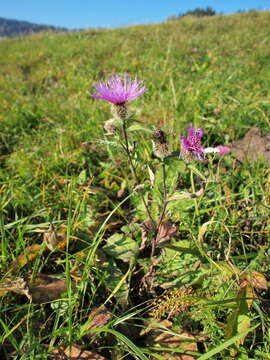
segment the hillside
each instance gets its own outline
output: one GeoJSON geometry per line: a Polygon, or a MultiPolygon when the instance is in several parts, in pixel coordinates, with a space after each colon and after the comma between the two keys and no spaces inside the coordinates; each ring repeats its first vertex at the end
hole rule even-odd
{"type": "Polygon", "coordinates": [[[3,18],[0,17],[0,37],[11,37],[30,34],[42,31],[50,31],[59,32],[67,31],[67,29],[63,28],[45,25],[41,25],[35,24],[25,21],[16,20],[3,18]]]}
{"type": "Polygon", "coordinates": [[[263,159],[252,163],[238,160],[235,154],[222,157],[215,155],[204,160],[179,158],[180,138],[191,123],[203,129],[203,147],[216,147],[238,141],[253,127],[258,127],[264,136],[269,132],[270,120],[270,24],[270,12],[251,12],[240,14],[199,18],[187,17],[159,24],[108,30],[59,33],[45,32],[28,37],[7,39],[0,43],[0,221],[1,253],[0,304],[1,310],[0,359],[50,359],[52,354],[68,353],[69,344],[77,355],[83,348],[85,358],[110,359],[166,359],[171,354],[191,360],[250,359],[262,360],[270,358],[269,335],[269,211],[270,184],[269,167],[263,159]],[[128,73],[144,82],[147,89],[144,94],[129,104],[138,122],[130,124],[118,120],[117,126],[122,126],[116,136],[106,135],[103,126],[112,116],[110,103],[89,96],[97,82],[117,73],[128,73]],[[161,161],[153,151],[153,128],[166,131],[171,155],[161,161]],[[155,269],[151,284],[142,282],[152,265],[155,269]],[[144,203],[150,207],[150,217],[144,203]]]}

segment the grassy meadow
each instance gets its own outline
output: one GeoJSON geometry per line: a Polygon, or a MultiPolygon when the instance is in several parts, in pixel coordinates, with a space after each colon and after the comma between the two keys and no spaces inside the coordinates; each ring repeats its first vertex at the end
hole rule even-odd
{"type": "Polygon", "coordinates": [[[44,359],[174,359],[179,360],[270,359],[269,298],[267,283],[270,279],[269,220],[270,180],[269,165],[262,159],[252,163],[238,161],[235,154],[184,164],[178,157],[180,149],[180,136],[191,122],[204,130],[203,143],[205,147],[230,144],[241,139],[250,128],[257,126],[263,135],[269,133],[270,117],[270,12],[255,12],[200,18],[186,17],[161,24],[58,34],[46,33],[0,41],[0,236],[1,240],[0,285],[0,358],[17,360],[44,359]],[[89,97],[95,83],[111,74],[126,72],[144,81],[147,89],[144,95],[131,103],[137,120],[128,131],[140,183],[145,185],[140,196],[126,158],[115,140],[104,133],[103,123],[111,118],[110,103],[89,97]],[[178,193],[204,193],[195,198],[185,197],[170,202],[166,208],[164,227],[165,234],[157,248],[154,278],[154,291],[146,291],[142,285],[142,279],[150,265],[151,232],[142,200],[149,202],[154,219],[158,219],[162,203],[161,164],[152,151],[152,130],[161,127],[168,135],[168,141],[174,155],[166,161],[168,193],[173,187],[178,193]]]}

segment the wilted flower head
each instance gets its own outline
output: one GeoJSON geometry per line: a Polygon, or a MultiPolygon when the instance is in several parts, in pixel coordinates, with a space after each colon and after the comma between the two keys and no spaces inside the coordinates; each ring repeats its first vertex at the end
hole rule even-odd
{"type": "Polygon", "coordinates": [[[162,130],[160,129],[156,129],[158,130],[154,130],[153,134],[154,146],[154,152],[156,156],[162,159],[170,155],[170,151],[168,146],[166,133],[162,130]]]}
{"type": "Polygon", "coordinates": [[[146,89],[142,81],[138,81],[136,77],[133,80],[128,74],[124,74],[123,79],[118,74],[112,76],[105,81],[102,81],[95,85],[95,87],[98,93],[96,94],[91,94],[92,97],[108,101],[116,105],[122,104],[135,99],[144,93],[146,89]]]}
{"type": "Polygon", "coordinates": [[[104,127],[105,131],[106,131],[105,135],[113,135],[117,132],[116,131],[117,128],[115,119],[110,119],[106,121],[105,120],[104,127]]]}
{"type": "Polygon", "coordinates": [[[182,157],[188,159],[194,158],[195,155],[200,161],[204,158],[204,150],[201,144],[201,139],[203,135],[203,129],[199,128],[194,127],[191,123],[191,127],[187,129],[187,133],[188,133],[187,137],[182,136],[180,140],[181,144],[181,148],[180,157],[182,157]]]}

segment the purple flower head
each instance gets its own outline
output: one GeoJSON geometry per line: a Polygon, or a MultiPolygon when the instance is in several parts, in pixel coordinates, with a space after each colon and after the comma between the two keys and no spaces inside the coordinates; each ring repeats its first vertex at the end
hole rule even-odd
{"type": "Polygon", "coordinates": [[[195,157],[193,156],[196,156],[198,160],[202,160],[204,157],[204,150],[201,144],[201,139],[203,135],[203,130],[200,128],[195,128],[191,123],[191,127],[187,129],[187,133],[188,133],[187,137],[182,136],[180,141],[181,143],[181,148],[180,157],[186,158],[187,159],[191,159],[195,157]]]}
{"type": "Polygon", "coordinates": [[[102,82],[102,81],[95,85],[95,87],[98,93],[96,94],[91,94],[92,97],[108,101],[116,105],[125,103],[131,100],[135,99],[144,93],[146,89],[142,81],[138,81],[136,77],[132,80],[128,74],[124,74],[123,79],[118,74],[110,76],[110,78],[102,82]]]}

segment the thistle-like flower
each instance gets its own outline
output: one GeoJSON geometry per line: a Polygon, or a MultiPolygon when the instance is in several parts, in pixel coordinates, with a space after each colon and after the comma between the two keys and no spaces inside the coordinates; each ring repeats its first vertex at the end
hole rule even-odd
{"type": "Polygon", "coordinates": [[[91,94],[92,97],[108,101],[108,102],[112,103],[112,112],[114,116],[119,118],[123,120],[128,117],[128,112],[126,104],[129,101],[135,99],[144,93],[146,89],[142,81],[138,81],[136,77],[133,80],[128,74],[124,74],[123,79],[117,74],[110,77],[110,78],[102,82],[102,81],[95,85],[95,87],[98,93],[96,94],[91,94]]]}
{"type": "Polygon", "coordinates": [[[200,128],[195,128],[191,123],[191,127],[187,129],[187,133],[188,133],[187,137],[181,136],[180,142],[181,144],[181,148],[180,157],[182,157],[186,159],[192,159],[196,156],[199,161],[203,159],[205,154],[204,150],[201,144],[201,139],[203,135],[203,130],[200,128]]]}

